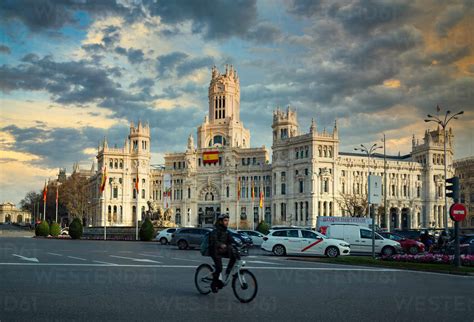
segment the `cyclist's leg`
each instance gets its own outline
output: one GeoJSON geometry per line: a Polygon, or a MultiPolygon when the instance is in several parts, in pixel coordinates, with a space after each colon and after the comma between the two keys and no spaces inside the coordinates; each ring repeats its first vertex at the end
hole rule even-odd
{"type": "Polygon", "coordinates": [[[216,254],[217,255],[212,256],[215,266],[215,269],[213,273],[213,280],[211,286],[211,288],[214,293],[217,292],[217,291],[218,288],[222,288],[222,282],[219,281],[219,275],[221,274],[222,270],[222,257],[216,254]]]}
{"type": "Polygon", "coordinates": [[[226,273],[228,276],[231,272],[233,267],[238,259],[240,259],[240,256],[237,251],[234,247],[229,247],[229,261],[228,265],[226,269],[226,273]]]}

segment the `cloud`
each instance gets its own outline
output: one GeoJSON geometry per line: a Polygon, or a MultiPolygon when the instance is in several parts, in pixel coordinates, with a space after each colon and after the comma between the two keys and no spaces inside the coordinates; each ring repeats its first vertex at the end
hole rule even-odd
{"type": "Polygon", "coordinates": [[[144,60],[144,54],[142,50],[140,49],[136,49],[132,48],[126,49],[122,47],[115,47],[115,52],[121,55],[123,55],[127,57],[129,62],[133,64],[137,64],[143,62],[144,60]]]}
{"type": "Polygon", "coordinates": [[[10,54],[11,52],[10,47],[7,46],[2,44],[1,46],[0,44],[0,54],[10,54]]]}
{"type": "Polygon", "coordinates": [[[157,70],[160,76],[165,74],[173,71],[177,65],[182,63],[188,56],[186,53],[182,52],[171,52],[171,53],[163,55],[157,57],[157,70]]]}
{"type": "Polygon", "coordinates": [[[189,21],[192,23],[192,33],[202,33],[206,39],[222,39],[229,38],[233,36],[241,37],[245,35],[248,31],[257,21],[257,11],[256,0],[241,0],[237,1],[229,0],[220,0],[216,1],[210,0],[203,0],[199,1],[189,0],[184,0],[180,1],[144,1],[144,6],[148,9],[151,16],[159,16],[163,23],[171,25],[189,21]]]}
{"type": "Polygon", "coordinates": [[[41,32],[47,29],[58,29],[66,25],[74,25],[78,23],[78,18],[74,15],[75,11],[84,11],[95,17],[105,16],[114,14],[129,17],[129,19],[136,17],[140,7],[127,7],[114,0],[88,1],[90,0],[57,0],[53,1],[47,0],[4,0],[0,9],[0,17],[7,22],[16,20],[21,21],[33,33],[41,32]]]}
{"type": "Polygon", "coordinates": [[[452,28],[464,18],[464,9],[462,5],[452,5],[447,7],[445,11],[438,17],[437,22],[435,26],[437,34],[441,37],[446,37],[450,29],[452,28]]]}
{"type": "Polygon", "coordinates": [[[273,43],[281,37],[281,33],[280,29],[271,23],[263,22],[248,30],[247,34],[245,35],[245,39],[252,41],[256,43],[273,43]]]}

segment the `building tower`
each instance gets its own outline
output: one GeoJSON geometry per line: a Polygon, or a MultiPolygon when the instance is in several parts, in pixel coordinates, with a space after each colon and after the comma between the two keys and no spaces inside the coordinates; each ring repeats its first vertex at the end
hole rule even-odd
{"type": "MultiPolygon", "coordinates": [[[[412,141],[412,159],[420,164],[423,168],[420,184],[423,188],[420,198],[424,200],[422,213],[421,224],[423,228],[444,227],[445,223],[446,210],[444,202],[444,144],[445,134],[443,129],[438,128],[435,130],[426,130],[424,134],[423,143],[419,144],[414,137],[412,141]]],[[[446,133],[447,139],[446,145],[447,155],[447,176],[451,177],[455,171],[452,167],[453,161],[453,134],[450,128],[446,133]]]]}
{"type": "Polygon", "coordinates": [[[297,118],[297,114],[295,110],[293,110],[288,106],[286,110],[287,111],[283,111],[278,108],[273,114],[273,121],[272,125],[273,133],[273,143],[275,143],[298,135],[299,130],[297,118]]]}
{"type": "Polygon", "coordinates": [[[236,70],[231,66],[226,65],[225,73],[221,74],[218,69],[214,66],[211,71],[211,79],[208,92],[209,105],[208,110],[208,114],[205,118],[204,123],[197,130],[198,148],[219,147],[229,146],[230,147],[241,147],[246,148],[250,147],[250,132],[245,128],[240,120],[240,91],[239,78],[236,70]]]}

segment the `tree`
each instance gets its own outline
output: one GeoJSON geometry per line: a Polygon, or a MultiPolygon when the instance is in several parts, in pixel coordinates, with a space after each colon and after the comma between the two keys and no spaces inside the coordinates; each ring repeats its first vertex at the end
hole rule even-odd
{"type": "Polygon", "coordinates": [[[42,204],[42,194],[39,193],[34,191],[29,191],[25,196],[20,202],[20,206],[21,210],[31,212],[31,214],[35,215],[35,211],[39,204],[42,204]]]}
{"type": "Polygon", "coordinates": [[[341,193],[339,198],[336,199],[337,202],[342,211],[343,211],[351,217],[363,217],[367,216],[367,206],[368,208],[367,199],[365,196],[357,195],[345,194],[341,193]]]}
{"type": "Polygon", "coordinates": [[[63,184],[59,186],[60,203],[62,203],[66,209],[68,213],[72,215],[72,217],[82,217],[84,211],[86,207],[86,197],[85,188],[87,183],[87,179],[83,176],[76,173],[72,173],[63,184]]]}

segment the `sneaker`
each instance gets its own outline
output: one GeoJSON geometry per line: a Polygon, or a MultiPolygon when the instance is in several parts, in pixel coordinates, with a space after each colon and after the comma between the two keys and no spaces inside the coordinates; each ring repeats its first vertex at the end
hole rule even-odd
{"type": "Polygon", "coordinates": [[[214,281],[211,284],[211,289],[212,293],[217,293],[218,291],[218,283],[214,281]]]}

